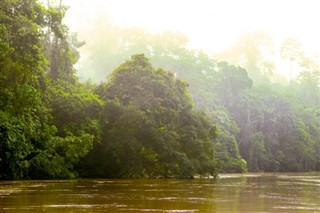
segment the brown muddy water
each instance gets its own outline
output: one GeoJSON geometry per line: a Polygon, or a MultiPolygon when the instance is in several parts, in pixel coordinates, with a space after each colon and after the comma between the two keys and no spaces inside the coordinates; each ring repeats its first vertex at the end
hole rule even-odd
{"type": "Polygon", "coordinates": [[[46,181],[0,181],[0,212],[18,213],[23,212],[111,212],[115,213],[122,212],[188,213],[195,212],[203,213],[208,212],[212,213],[217,212],[320,212],[320,173],[268,173],[266,174],[243,174],[221,175],[218,180],[204,179],[185,180],[141,179],[122,179],[118,180],[104,179],[89,179],[46,181]]]}

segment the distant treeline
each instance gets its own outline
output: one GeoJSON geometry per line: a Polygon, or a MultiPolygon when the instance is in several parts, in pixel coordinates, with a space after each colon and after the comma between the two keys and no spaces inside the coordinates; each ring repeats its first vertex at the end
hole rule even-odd
{"type": "Polygon", "coordinates": [[[110,25],[102,39],[94,38],[95,43],[88,42],[89,57],[80,70],[93,73],[103,81],[96,83],[90,81],[82,82],[78,79],[74,66],[79,58],[78,48],[86,44],[78,40],[76,34],[70,34],[62,21],[67,10],[64,5],[44,5],[36,0],[21,1],[3,0],[0,5],[0,179],[39,179],[86,177],[107,177],[190,178],[196,176],[215,176],[220,172],[273,171],[290,171],[295,172],[320,171],[320,69],[318,64],[301,54],[297,58],[289,44],[285,52],[292,63],[299,63],[304,70],[296,79],[285,85],[273,82],[270,76],[270,65],[261,66],[259,47],[251,47],[252,52],[237,57],[246,59],[247,64],[240,66],[213,59],[203,52],[188,49],[185,37],[179,34],[171,33],[152,35],[137,29],[123,29],[110,25]]]}

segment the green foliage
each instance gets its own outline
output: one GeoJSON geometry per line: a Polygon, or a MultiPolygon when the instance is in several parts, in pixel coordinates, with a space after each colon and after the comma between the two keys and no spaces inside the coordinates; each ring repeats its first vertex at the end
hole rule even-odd
{"type": "MultiPolygon", "coordinates": [[[[233,95],[238,96],[244,90],[250,89],[252,85],[252,81],[248,77],[245,69],[224,63],[217,63],[208,57],[204,52],[189,50],[187,47],[187,41],[186,37],[180,34],[167,32],[155,36],[140,29],[123,29],[118,27],[107,21],[102,25],[96,25],[93,27],[94,31],[98,30],[102,33],[99,36],[93,32],[89,34],[95,38],[88,40],[88,46],[85,47],[89,54],[88,59],[83,62],[83,66],[80,66],[80,76],[87,75],[89,70],[94,72],[94,76],[89,76],[94,80],[101,80],[115,68],[117,64],[134,53],[141,52],[145,54],[151,61],[155,65],[171,71],[178,77],[187,81],[190,86],[190,93],[196,109],[201,109],[214,114],[218,111],[217,105],[226,105],[226,101],[225,94],[229,95],[228,102],[232,103],[233,95]],[[228,90],[233,91],[234,94],[225,93],[224,84],[228,84],[230,88],[228,90]],[[233,86],[230,81],[237,82],[237,77],[240,77],[239,84],[233,86]],[[228,74],[224,74],[222,67],[229,67],[228,74]]],[[[134,89],[129,91],[123,98],[130,97],[136,93],[140,93],[143,100],[147,93],[140,88],[136,84],[134,89]]],[[[223,127],[223,123],[218,129],[225,128],[225,135],[229,135],[235,139],[237,132],[228,133],[233,130],[223,127]]],[[[127,79],[123,79],[117,83],[127,87],[127,79]]],[[[163,107],[162,111],[171,108],[163,107]]],[[[157,103],[158,99],[149,103],[157,103]]],[[[213,116],[212,119],[216,125],[216,121],[213,116]]],[[[140,97],[135,101],[140,102],[140,97]]],[[[236,161],[242,159],[237,157],[236,161]]],[[[134,81],[128,84],[135,84],[134,81]]],[[[168,96],[164,93],[164,97],[168,96]]]]}
{"type": "Polygon", "coordinates": [[[79,174],[85,177],[163,177],[190,178],[196,175],[204,176],[211,175],[216,176],[217,172],[276,171],[320,171],[320,140],[319,119],[320,93],[319,64],[304,55],[296,41],[288,41],[282,48],[283,57],[298,64],[304,71],[287,86],[271,83],[269,78],[274,68],[273,63],[265,59],[264,52],[270,50],[270,37],[260,32],[250,34],[240,39],[232,54],[228,51],[223,54],[234,64],[212,60],[206,53],[188,49],[186,36],[176,33],[163,33],[156,36],[139,29],[122,29],[109,23],[103,29],[107,35],[92,39],[101,43],[88,42],[89,56],[84,67],[96,71],[100,76],[110,74],[107,81],[96,86],[90,82],[80,83],[75,74],[74,64],[80,59],[77,49],[86,43],[78,40],[76,33],[69,35],[68,28],[62,23],[67,9],[62,4],[45,7],[36,0],[19,1],[15,0],[2,0],[0,7],[0,179],[47,178],[73,178],[79,174]],[[131,60],[118,64],[133,54],[131,60]],[[138,52],[144,53],[149,59],[142,54],[134,55],[138,52]],[[150,63],[161,68],[155,69],[150,63]]]}
{"type": "Polygon", "coordinates": [[[46,143],[42,150],[39,150],[39,153],[33,158],[29,162],[30,167],[28,170],[30,178],[44,179],[53,178],[73,178],[77,176],[77,174],[74,170],[74,165],[91,150],[92,144],[93,136],[88,134],[84,134],[80,136],[68,136],[63,138],[59,137],[55,137],[46,143]]]}
{"type": "Polygon", "coordinates": [[[134,55],[131,59],[118,67],[109,78],[109,82],[98,86],[96,91],[106,103],[103,118],[104,123],[102,127],[103,136],[101,144],[97,144],[86,160],[99,165],[95,167],[95,171],[87,171],[86,175],[91,176],[102,175],[108,177],[168,177],[191,178],[194,174],[209,175],[215,175],[215,164],[213,157],[212,139],[216,136],[216,130],[208,120],[205,114],[194,112],[191,99],[187,91],[187,83],[175,78],[173,74],[160,69],[154,69],[148,60],[142,55],[134,55]]]}
{"type": "Polygon", "coordinates": [[[258,31],[254,31],[248,33],[241,36],[233,46],[229,49],[225,50],[215,56],[220,60],[227,61],[232,64],[243,67],[251,78],[256,82],[262,82],[267,83],[274,72],[275,66],[273,62],[268,59],[268,56],[273,55],[273,41],[270,35],[264,32],[258,31]]]}
{"type": "Polygon", "coordinates": [[[310,113],[310,108],[306,108],[306,105],[298,98],[297,94],[292,93],[291,88],[280,87],[276,88],[270,84],[253,88],[250,93],[238,98],[235,105],[229,106],[230,111],[240,128],[237,138],[241,155],[247,162],[249,171],[304,171],[317,170],[317,166],[316,156],[314,152],[320,141],[313,137],[318,137],[319,126],[315,127],[318,118],[316,114],[309,117],[314,119],[306,119],[305,115],[310,113]]]}
{"type": "Polygon", "coordinates": [[[44,77],[43,67],[45,63],[44,56],[41,51],[42,43],[40,29],[44,24],[44,10],[42,6],[35,1],[23,1],[6,0],[1,2],[0,11],[0,127],[0,168],[0,179],[14,179],[26,177],[30,165],[29,160],[34,154],[37,141],[46,140],[54,129],[47,121],[50,116],[46,107],[42,100],[44,77]]]}
{"type": "Polygon", "coordinates": [[[25,176],[29,165],[28,159],[34,150],[34,145],[32,141],[38,139],[37,137],[41,137],[38,132],[40,124],[38,118],[34,116],[27,114],[18,117],[7,112],[0,110],[0,131],[1,129],[0,138],[1,145],[0,148],[0,166],[1,170],[0,177],[2,179],[14,179],[21,178],[25,176]],[[33,120],[36,118],[37,121],[33,120]]]}
{"type": "Polygon", "coordinates": [[[62,79],[58,79],[52,83],[48,89],[47,94],[48,94],[47,99],[49,105],[51,109],[55,126],[58,128],[58,135],[62,137],[70,135],[80,135],[84,132],[86,132],[99,137],[99,133],[100,129],[98,120],[99,114],[102,108],[103,102],[95,95],[94,95],[92,90],[85,87],[79,83],[72,84],[72,82],[62,79]]]}
{"type": "Polygon", "coordinates": [[[246,161],[243,160],[240,154],[237,142],[236,136],[239,132],[239,129],[232,117],[226,109],[219,109],[211,114],[212,119],[219,129],[218,137],[214,141],[214,149],[215,151],[214,156],[219,166],[219,172],[230,173],[242,173],[247,171],[247,166],[246,161]]]}
{"type": "Polygon", "coordinates": [[[94,140],[99,141],[100,125],[98,121],[98,114],[103,104],[93,92],[79,83],[74,75],[72,66],[75,60],[71,52],[67,39],[67,32],[61,23],[64,13],[62,8],[45,8],[36,0],[21,1],[9,0],[3,0],[0,7],[0,179],[41,178],[63,178],[75,176],[74,165],[90,151],[94,140]],[[46,72],[49,64],[49,72],[46,72]]]}

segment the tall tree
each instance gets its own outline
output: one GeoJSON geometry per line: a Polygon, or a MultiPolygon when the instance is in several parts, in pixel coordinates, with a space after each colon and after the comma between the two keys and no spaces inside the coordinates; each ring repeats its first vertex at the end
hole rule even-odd
{"type": "Polygon", "coordinates": [[[45,20],[46,10],[35,0],[26,1],[4,0],[0,6],[0,111],[0,178],[4,179],[21,178],[27,176],[30,165],[29,159],[35,154],[37,144],[48,139],[54,130],[52,126],[46,123],[50,116],[46,107],[42,100],[45,88],[45,82],[44,69],[46,62],[42,50],[42,38],[41,29],[46,24],[45,20]]]}
{"type": "Polygon", "coordinates": [[[195,174],[204,175],[208,174],[215,175],[215,163],[213,157],[212,139],[216,136],[216,130],[204,113],[193,112],[193,105],[187,90],[187,83],[178,79],[171,73],[160,69],[154,69],[147,58],[142,55],[134,55],[131,59],[118,67],[111,75],[107,84],[102,84],[97,88],[97,92],[106,103],[104,117],[103,136],[102,143],[94,148],[88,158],[88,162],[94,162],[99,165],[96,171],[91,171],[91,175],[98,174],[106,176],[121,176],[178,177],[191,177],[195,174]],[[103,168],[102,172],[99,168],[103,168]]]}
{"type": "Polygon", "coordinates": [[[270,35],[264,32],[258,31],[248,33],[240,37],[236,42],[233,47],[214,56],[221,60],[226,61],[232,64],[245,68],[251,78],[256,81],[265,82],[269,79],[268,75],[272,74],[274,68],[274,64],[268,59],[273,53],[273,41],[270,35]]]}
{"type": "Polygon", "coordinates": [[[304,54],[302,50],[302,45],[300,41],[296,39],[290,38],[289,38],[282,44],[280,52],[281,58],[285,60],[288,60],[290,64],[289,71],[290,71],[289,78],[290,82],[292,80],[293,68],[294,63],[298,64],[298,66],[301,62],[304,54]]]}
{"type": "Polygon", "coordinates": [[[66,178],[75,176],[74,166],[77,161],[86,154],[92,146],[94,136],[98,135],[98,123],[95,119],[95,115],[102,103],[91,91],[86,89],[77,82],[72,66],[75,61],[67,39],[67,31],[62,29],[62,22],[63,14],[61,9],[46,8],[35,0],[22,1],[10,0],[3,0],[0,7],[0,122],[0,179],[36,178],[66,178]]]}

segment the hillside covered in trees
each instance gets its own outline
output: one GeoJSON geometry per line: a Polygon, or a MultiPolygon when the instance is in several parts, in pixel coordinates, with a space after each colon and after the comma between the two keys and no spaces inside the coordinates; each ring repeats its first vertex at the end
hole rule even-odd
{"type": "Polygon", "coordinates": [[[196,176],[215,176],[220,172],[297,172],[320,171],[320,64],[305,56],[295,41],[288,42],[282,50],[284,58],[300,66],[303,70],[298,77],[285,84],[278,83],[276,75],[271,75],[274,65],[263,57],[262,46],[266,45],[269,38],[262,33],[254,33],[240,39],[237,47],[212,57],[201,51],[187,49],[187,38],[176,33],[151,34],[139,29],[124,29],[110,23],[101,27],[105,36],[92,37],[92,41],[80,42],[75,34],[69,33],[63,21],[67,8],[62,5],[44,5],[36,0],[21,1],[5,0],[0,4],[0,179],[39,179],[85,177],[137,177],[190,178],[196,176]],[[80,81],[74,68],[80,56],[77,50],[85,44],[88,55],[79,68],[79,75],[87,77],[94,74],[93,81],[80,81]]]}

